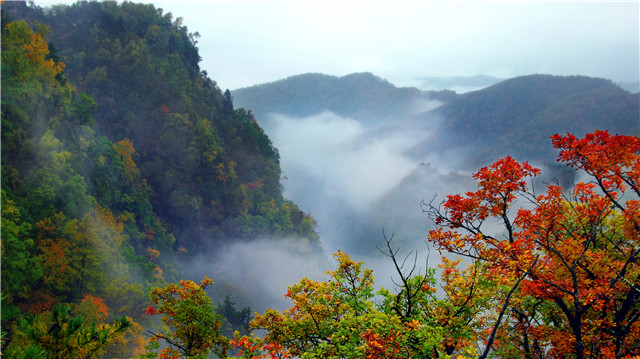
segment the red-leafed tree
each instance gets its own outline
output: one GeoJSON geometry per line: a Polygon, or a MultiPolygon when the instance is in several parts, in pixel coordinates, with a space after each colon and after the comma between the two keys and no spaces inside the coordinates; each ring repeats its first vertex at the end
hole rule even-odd
{"type": "MultiPolygon", "coordinates": [[[[557,159],[579,170],[578,178],[588,175],[587,182],[579,182],[569,190],[550,184],[545,193],[538,196],[527,184],[527,180],[539,174],[540,170],[507,156],[473,175],[479,185],[477,191],[458,195],[451,195],[439,207],[429,203],[426,209],[439,227],[429,233],[429,240],[441,249],[470,258],[473,266],[490,278],[500,278],[505,286],[495,294],[494,302],[499,303],[491,324],[485,328],[485,346],[480,352],[480,358],[487,357],[492,350],[499,357],[618,358],[640,356],[640,138],[630,136],[611,136],[608,132],[598,131],[581,139],[569,134],[552,136],[554,146],[561,151],[557,159]],[[501,229],[495,230],[496,221],[501,229]]],[[[472,290],[468,290],[467,303],[474,295],[472,290]]]]}

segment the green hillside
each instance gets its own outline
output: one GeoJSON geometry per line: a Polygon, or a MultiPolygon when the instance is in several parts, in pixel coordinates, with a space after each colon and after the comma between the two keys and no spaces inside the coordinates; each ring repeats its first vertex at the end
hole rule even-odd
{"type": "MultiPolygon", "coordinates": [[[[128,315],[134,322],[143,317],[148,285],[183,278],[182,268],[196,255],[226,247],[237,241],[253,239],[291,238],[304,244],[312,252],[322,252],[313,219],[281,195],[279,154],[249,111],[234,107],[229,94],[224,94],[200,67],[196,37],[178,20],[151,5],[108,2],[82,2],[43,9],[33,4],[9,1],[2,6],[2,329],[12,339],[15,321],[29,313],[44,313],[59,304],[71,304],[73,314],[93,311],[82,306],[103,305],[115,315],[128,315]]],[[[85,319],[97,319],[95,312],[85,319]]]]}

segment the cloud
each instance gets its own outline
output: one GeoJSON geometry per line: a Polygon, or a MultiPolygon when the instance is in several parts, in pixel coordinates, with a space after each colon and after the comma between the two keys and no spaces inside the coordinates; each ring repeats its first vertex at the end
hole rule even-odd
{"type": "Polygon", "coordinates": [[[282,168],[290,181],[296,181],[300,171],[305,172],[305,176],[312,176],[322,188],[317,190],[332,196],[337,196],[344,199],[347,205],[356,210],[362,211],[396,185],[416,167],[417,161],[402,153],[418,142],[421,136],[415,133],[410,134],[400,132],[388,133],[383,136],[374,136],[358,121],[341,117],[329,112],[325,112],[319,115],[302,118],[296,118],[280,115],[272,115],[269,133],[281,155],[282,168]]]}
{"type": "Polygon", "coordinates": [[[193,258],[184,270],[187,278],[199,281],[206,275],[212,279],[215,284],[211,292],[212,300],[221,302],[227,294],[236,304],[236,310],[249,305],[253,310],[261,313],[270,308],[282,310],[288,307],[291,301],[284,297],[288,286],[294,284],[304,277],[320,281],[330,266],[326,255],[320,248],[298,238],[270,239],[230,242],[230,245],[215,252],[204,252],[202,256],[193,258]]]}

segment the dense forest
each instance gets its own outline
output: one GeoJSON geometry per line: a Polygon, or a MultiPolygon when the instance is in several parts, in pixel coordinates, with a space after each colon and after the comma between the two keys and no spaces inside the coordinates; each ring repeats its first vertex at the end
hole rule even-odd
{"type": "MultiPolygon", "coordinates": [[[[444,255],[435,269],[391,234],[383,231],[381,251],[394,275],[393,288],[380,288],[372,271],[342,250],[334,253],[334,269],[319,281],[305,276],[282,293],[292,306],[258,313],[235,307],[240,298],[228,296],[215,303],[211,287],[227,280],[226,288],[268,280],[261,276],[248,283],[229,283],[227,278],[186,270],[197,259],[240,243],[262,249],[283,241],[294,243],[304,262],[324,256],[314,218],[283,196],[280,154],[251,111],[236,107],[231,92],[222,90],[199,68],[198,33],[190,33],[181,20],[151,5],[122,2],[86,2],[42,8],[32,3],[9,2],[2,4],[2,312],[2,356],[8,358],[386,358],[630,358],[640,356],[640,141],[638,135],[638,98],[602,79],[532,76],[505,81],[478,92],[460,95],[447,91],[427,94],[415,89],[400,89],[368,73],[336,78],[312,74],[323,95],[293,89],[314,103],[300,110],[292,101],[282,108],[311,114],[324,109],[364,119],[378,112],[371,125],[398,114],[401,126],[433,126],[432,115],[447,116],[442,138],[465,143],[488,137],[481,148],[493,162],[468,175],[475,189],[421,203],[422,214],[435,224],[427,233],[427,244],[444,255]],[[557,166],[584,182],[532,184],[543,172],[520,157],[556,154],[557,166]],[[435,98],[445,105],[416,115],[415,103],[435,98]],[[524,130],[502,143],[493,137],[498,127],[524,130]],[[552,135],[551,122],[578,133],[552,135]],[[360,103],[381,105],[362,110],[360,103]]],[[[228,294],[260,295],[232,288],[228,294]]],[[[443,144],[434,140],[425,151],[433,151],[443,144]]],[[[274,103],[292,100],[286,96],[268,100],[274,103]]],[[[424,140],[410,155],[418,155],[424,140]]]]}
{"type": "MultiPolygon", "coordinates": [[[[150,5],[108,2],[86,2],[43,9],[33,4],[10,2],[2,5],[2,328],[8,341],[19,345],[15,324],[30,314],[45,314],[61,305],[70,305],[72,314],[84,313],[85,320],[107,320],[107,316],[127,316],[138,330],[148,298],[147,286],[182,278],[182,265],[204,250],[213,251],[232,242],[258,238],[291,238],[304,244],[309,251],[323,253],[311,217],[281,195],[279,154],[249,111],[234,108],[229,92],[223,93],[200,68],[195,36],[177,19],[150,5]]],[[[132,338],[125,345],[135,345],[132,338]]]]}

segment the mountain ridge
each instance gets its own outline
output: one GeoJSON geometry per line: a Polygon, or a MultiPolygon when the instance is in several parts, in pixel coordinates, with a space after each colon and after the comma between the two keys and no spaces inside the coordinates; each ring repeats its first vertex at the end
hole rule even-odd
{"type": "MultiPolygon", "coordinates": [[[[435,138],[427,137],[407,153],[418,157],[442,150],[454,143],[483,147],[467,164],[471,167],[481,165],[514,149],[513,154],[520,157],[553,160],[551,150],[541,152],[541,156],[535,156],[536,148],[543,148],[552,132],[583,134],[596,129],[608,129],[617,133],[634,134],[640,132],[637,115],[639,94],[630,93],[612,80],[578,75],[568,76],[533,74],[506,79],[484,88],[460,94],[450,91],[425,91],[412,87],[397,87],[388,81],[368,72],[345,75],[341,77],[317,73],[300,74],[272,82],[234,90],[233,94],[235,103],[242,107],[251,108],[260,123],[269,124],[271,114],[277,113],[293,117],[305,117],[329,111],[343,117],[356,119],[368,127],[379,128],[372,133],[389,131],[392,127],[415,128],[432,132],[435,127],[444,132],[435,138]],[[533,134],[535,141],[525,139],[533,134]]],[[[480,80],[487,80],[487,76],[480,76],[480,80]]]]}
{"type": "Polygon", "coordinates": [[[272,82],[234,90],[232,94],[236,105],[251,109],[259,121],[268,121],[267,116],[272,112],[296,116],[310,116],[327,110],[345,117],[353,117],[362,121],[377,123],[388,121],[395,117],[412,115],[415,111],[413,107],[416,102],[434,100],[447,102],[457,95],[450,91],[423,91],[413,87],[397,87],[388,81],[369,72],[361,72],[339,77],[317,73],[308,73],[296,75],[272,82]]]}
{"type": "MultiPolygon", "coordinates": [[[[485,164],[509,153],[522,159],[535,160],[543,159],[554,160],[551,150],[542,150],[552,133],[573,133],[578,136],[600,129],[622,134],[636,134],[640,132],[639,102],[640,96],[632,94],[615,84],[611,80],[584,76],[562,76],[535,74],[509,79],[481,90],[462,94],[458,98],[422,115],[422,120],[426,121],[430,118],[439,117],[443,118],[442,135],[435,145],[435,149],[443,149],[451,143],[464,143],[469,146],[478,146],[483,149],[475,154],[476,159],[470,161],[471,167],[485,164]]],[[[423,148],[434,145],[423,144],[423,148]]]]}

